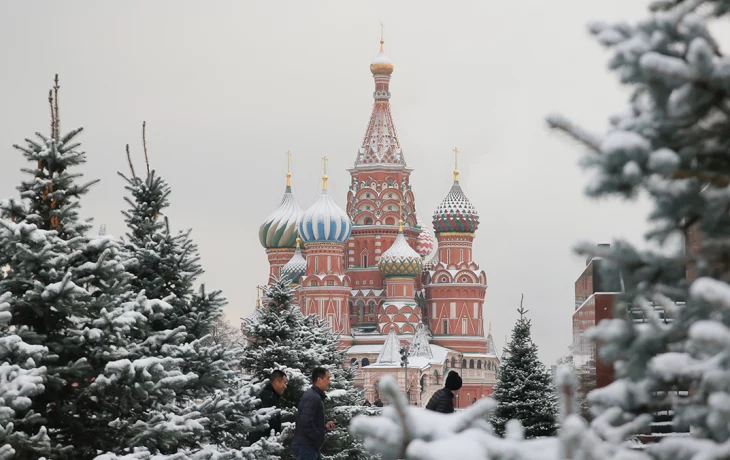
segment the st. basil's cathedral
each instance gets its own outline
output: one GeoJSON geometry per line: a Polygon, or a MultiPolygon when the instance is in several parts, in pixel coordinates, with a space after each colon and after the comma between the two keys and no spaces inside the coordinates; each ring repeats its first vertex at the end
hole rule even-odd
{"type": "Polygon", "coordinates": [[[327,185],[326,160],[321,193],[313,205],[303,212],[293,195],[289,170],[282,201],[260,227],[259,238],[267,253],[270,266],[269,280],[284,276],[291,280],[303,315],[315,314],[326,320],[338,334],[352,364],[357,366],[356,382],[371,403],[378,398],[378,381],[385,373],[396,377],[413,404],[424,405],[435,391],[444,386],[444,375],[453,370],[462,375],[463,385],[455,401],[456,407],[464,407],[492,392],[499,360],[490,330],[484,334],[484,301],[487,284],[486,274],[472,258],[472,246],[479,223],[478,213],[464,193],[459,182],[459,171],[455,168],[453,186],[432,215],[433,232],[417,217],[414,192],[410,184],[412,169],[408,168],[391,113],[389,86],[394,67],[386,54],[381,40],[381,48],[369,67],[375,80],[374,103],[364,138],[351,169],[346,211],[337,206],[330,196],[327,185]],[[404,345],[409,348],[408,383],[402,368],[400,350],[404,345]]]}

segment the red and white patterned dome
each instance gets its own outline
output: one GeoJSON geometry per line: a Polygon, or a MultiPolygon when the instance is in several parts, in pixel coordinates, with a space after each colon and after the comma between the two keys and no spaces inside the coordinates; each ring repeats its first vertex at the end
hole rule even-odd
{"type": "Polygon", "coordinates": [[[424,259],[433,252],[435,245],[435,240],[433,235],[429,228],[424,225],[420,218],[417,221],[417,225],[421,228],[421,232],[418,237],[417,241],[416,250],[424,259]]]}

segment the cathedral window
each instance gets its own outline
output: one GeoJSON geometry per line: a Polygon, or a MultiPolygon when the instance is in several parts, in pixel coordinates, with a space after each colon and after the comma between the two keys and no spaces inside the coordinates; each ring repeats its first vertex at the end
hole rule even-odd
{"type": "Polygon", "coordinates": [[[456,368],[456,359],[457,358],[453,357],[451,359],[451,368],[456,368]]]}
{"type": "Polygon", "coordinates": [[[376,314],[376,306],[375,301],[371,300],[368,303],[369,314],[376,314]]]}
{"type": "Polygon", "coordinates": [[[361,263],[361,267],[365,268],[368,267],[368,255],[369,254],[365,253],[361,255],[362,262],[361,263]]]}
{"type": "Polygon", "coordinates": [[[477,362],[477,369],[482,369],[482,362],[483,361],[479,360],[477,362]]]}
{"type": "Polygon", "coordinates": [[[465,358],[464,360],[463,358],[461,366],[463,370],[464,369],[467,367],[467,362],[465,358]]]}
{"type": "Polygon", "coordinates": [[[475,364],[473,359],[471,359],[469,363],[469,367],[470,369],[474,369],[474,366],[475,364]]]}
{"type": "Polygon", "coordinates": [[[442,333],[444,334],[448,334],[448,320],[443,320],[443,326],[442,333]]]}
{"type": "Polygon", "coordinates": [[[366,225],[372,225],[373,223],[373,219],[369,217],[366,217],[364,223],[366,225]]]}
{"type": "Polygon", "coordinates": [[[361,366],[364,367],[369,366],[370,363],[368,358],[363,358],[361,362],[361,366]]]}

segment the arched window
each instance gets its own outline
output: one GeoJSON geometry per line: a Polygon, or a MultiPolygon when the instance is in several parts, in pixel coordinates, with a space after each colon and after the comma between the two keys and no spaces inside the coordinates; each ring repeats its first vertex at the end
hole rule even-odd
{"type": "Polygon", "coordinates": [[[471,359],[469,363],[469,367],[470,369],[474,369],[475,363],[473,359],[471,359]]]}
{"type": "Polygon", "coordinates": [[[376,304],[374,300],[370,300],[368,303],[368,311],[370,315],[373,315],[377,313],[377,308],[376,304]]]}
{"type": "Polygon", "coordinates": [[[468,360],[464,359],[463,358],[461,366],[463,370],[464,369],[467,368],[467,361],[468,360]]]}
{"type": "Polygon", "coordinates": [[[351,366],[357,364],[357,358],[351,358],[350,363],[351,366]]]}
{"type": "Polygon", "coordinates": [[[454,368],[456,367],[456,361],[455,357],[452,357],[451,360],[451,366],[449,367],[454,368]]]}
{"type": "Polygon", "coordinates": [[[483,361],[479,360],[477,362],[477,369],[482,369],[482,362],[483,361]]]}
{"type": "Polygon", "coordinates": [[[352,301],[347,302],[349,303],[350,315],[355,315],[357,314],[355,306],[352,301]]]}
{"type": "Polygon", "coordinates": [[[372,225],[373,223],[373,219],[370,217],[366,217],[364,221],[364,225],[372,225]]]}
{"type": "Polygon", "coordinates": [[[388,225],[395,225],[395,219],[392,217],[387,217],[385,220],[385,224],[388,225]]]}
{"type": "Polygon", "coordinates": [[[368,267],[368,252],[367,250],[363,250],[361,253],[361,267],[364,268],[368,267]]]}
{"type": "Polygon", "coordinates": [[[357,304],[357,311],[358,319],[361,323],[364,319],[365,305],[363,300],[358,300],[356,304],[357,304]]]}
{"type": "Polygon", "coordinates": [[[433,377],[434,379],[434,384],[437,385],[439,384],[439,377],[438,370],[435,370],[434,373],[433,377]]]}
{"type": "Polygon", "coordinates": [[[363,358],[361,362],[361,366],[364,367],[369,366],[370,363],[368,358],[366,357],[364,358],[363,358]]]}

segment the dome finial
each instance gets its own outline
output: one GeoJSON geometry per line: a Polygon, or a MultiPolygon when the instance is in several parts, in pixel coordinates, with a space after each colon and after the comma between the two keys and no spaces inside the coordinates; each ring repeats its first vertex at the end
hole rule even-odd
{"type": "MultiPolygon", "coordinates": [[[[301,242],[301,238],[297,237],[296,240],[296,248],[299,249],[300,249],[301,242]]],[[[491,326],[491,321],[490,324],[491,326]]]]}
{"type": "Polygon", "coordinates": [[[286,179],[287,177],[286,185],[287,187],[291,187],[291,176],[290,165],[291,153],[292,152],[288,151],[286,152],[287,158],[287,166],[286,179]]]}
{"type": "Polygon", "coordinates": [[[454,182],[458,182],[459,180],[458,159],[459,150],[456,146],[453,150],[454,154],[454,164],[455,164],[453,173],[454,175],[454,182]]]}
{"type": "Polygon", "coordinates": [[[260,286],[256,286],[257,293],[256,298],[256,306],[259,307],[261,306],[260,297],[260,286]]]}
{"type": "Polygon", "coordinates": [[[328,160],[326,156],[322,157],[323,163],[323,174],[322,178],[323,182],[323,190],[327,190],[327,182],[328,178],[327,173],[327,162],[328,160]]]}
{"type": "Polygon", "coordinates": [[[375,75],[391,75],[394,69],[394,67],[392,63],[384,51],[384,25],[381,21],[380,25],[381,29],[380,50],[371,63],[370,68],[371,72],[375,75]]]}

